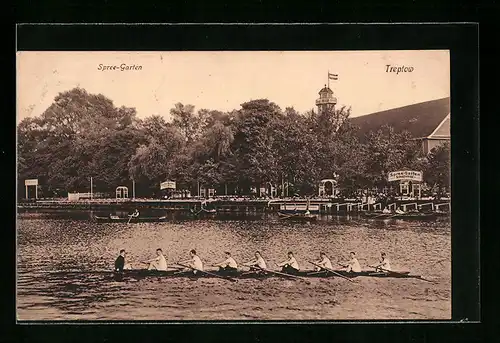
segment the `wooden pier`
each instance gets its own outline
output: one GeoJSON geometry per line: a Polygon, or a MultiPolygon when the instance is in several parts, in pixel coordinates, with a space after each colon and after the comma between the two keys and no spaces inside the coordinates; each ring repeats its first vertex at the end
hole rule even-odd
{"type": "Polygon", "coordinates": [[[160,210],[168,212],[196,212],[202,209],[214,209],[219,213],[246,213],[287,212],[303,212],[308,210],[312,213],[323,214],[344,214],[380,210],[386,207],[392,210],[399,208],[405,211],[409,210],[430,211],[438,210],[449,212],[451,208],[450,201],[422,199],[396,200],[383,204],[379,202],[373,203],[364,203],[359,200],[353,199],[274,199],[270,200],[262,199],[173,199],[166,200],[151,199],[95,199],[91,200],[70,201],[66,200],[52,200],[20,201],[17,206],[19,211],[42,210],[81,210],[104,211],[132,211],[136,209],[160,210]]]}

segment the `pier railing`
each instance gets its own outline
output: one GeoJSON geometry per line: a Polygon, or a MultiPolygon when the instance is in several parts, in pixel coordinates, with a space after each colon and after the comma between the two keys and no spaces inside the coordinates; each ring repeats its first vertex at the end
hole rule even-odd
{"type": "Polygon", "coordinates": [[[412,203],[402,204],[401,206],[406,213],[408,206],[414,206],[415,209],[419,208],[418,207],[418,203],[414,202],[416,203],[412,203]]]}
{"type": "Polygon", "coordinates": [[[418,205],[418,209],[422,209],[425,206],[429,206],[429,204],[431,209],[433,212],[435,207],[434,203],[430,202],[422,204],[420,204],[418,205]]]}

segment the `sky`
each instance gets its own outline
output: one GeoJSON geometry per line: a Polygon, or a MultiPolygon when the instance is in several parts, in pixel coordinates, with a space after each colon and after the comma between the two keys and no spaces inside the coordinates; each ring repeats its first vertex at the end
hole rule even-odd
{"type": "Polygon", "coordinates": [[[327,83],[328,72],[338,74],[338,80],[330,82],[330,86],[338,100],[337,108],[344,105],[351,107],[353,117],[450,96],[450,73],[449,50],[421,50],[401,51],[225,51],[141,52],[17,52],[17,123],[28,116],[39,116],[48,108],[59,93],[80,87],[94,94],[100,93],[112,100],[115,106],[135,107],[139,118],[157,115],[170,119],[169,111],[177,102],[194,105],[196,110],[204,108],[212,110],[228,111],[240,108],[240,104],[253,99],[267,98],[283,108],[293,107],[301,113],[313,109],[320,89],[327,83]],[[414,68],[411,72],[388,72],[387,66],[414,68]],[[121,64],[141,66],[140,70],[119,70],[121,64]],[[100,65],[117,66],[118,70],[99,70],[100,65]]]}

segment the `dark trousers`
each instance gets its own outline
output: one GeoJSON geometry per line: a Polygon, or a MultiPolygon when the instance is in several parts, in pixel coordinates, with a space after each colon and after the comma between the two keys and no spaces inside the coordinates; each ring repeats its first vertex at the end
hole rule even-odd
{"type": "Polygon", "coordinates": [[[283,266],[282,271],[284,273],[290,274],[293,275],[297,275],[299,271],[299,270],[294,268],[287,264],[288,265],[283,266]]]}
{"type": "Polygon", "coordinates": [[[233,274],[237,273],[237,268],[233,268],[228,266],[224,267],[219,267],[219,272],[225,274],[233,274]]]}

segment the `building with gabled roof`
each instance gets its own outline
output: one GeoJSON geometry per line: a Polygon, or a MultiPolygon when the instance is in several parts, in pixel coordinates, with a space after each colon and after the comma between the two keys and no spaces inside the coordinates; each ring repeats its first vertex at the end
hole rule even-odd
{"type": "Polygon", "coordinates": [[[424,154],[428,154],[433,148],[445,142],[449,142],[451,137],[450,132],[450,120],[451,116],[450,107],[450,97],[414,104],[402,107],[378,112],[367,115],[351,118],[351,122],[358,130],[358,135],[361,141],[366,141],[369,132],[377,130],[386,124],[394,128],[396,132],[408,131],[415,139],[422,142],[422,150],[424,154]]]}

